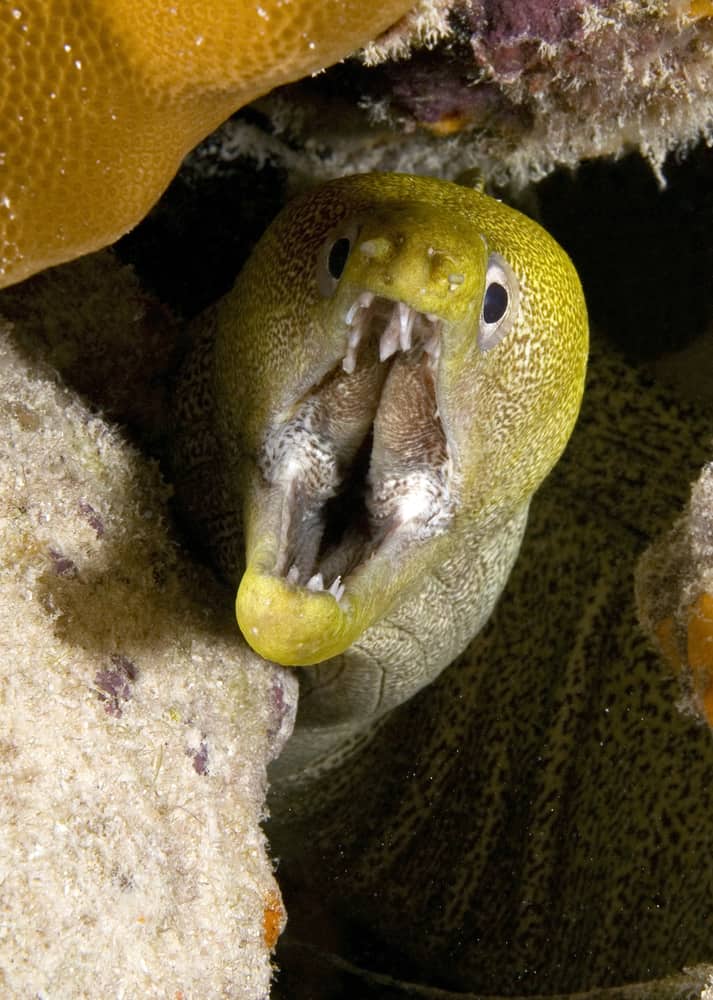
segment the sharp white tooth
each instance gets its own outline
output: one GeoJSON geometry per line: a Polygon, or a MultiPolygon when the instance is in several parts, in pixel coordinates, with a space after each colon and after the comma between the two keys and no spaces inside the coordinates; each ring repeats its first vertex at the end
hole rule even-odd
{"type": "Polygon", "coordinates": [[[288,583],[293,584],[297,584],[299,579],[299,571],[297,565],[293,564],[290,569],[288,573],[286,578],[288,583]]]}
{"type": "Polygon", "coordinates": [[[352,374],[356,366],[356,350],[360,342],[362,334],[362,327],[357,327],[349,331],[348,338],[348,348],[345,356],[342,362],[342,368],[348,374],[352,374]]]}
{"type": "Polygon", "coordinates": [[[401,350],[410,350],[412,345],[412,331],[415,318],[415,313],[407,304],[399,302],[398,305],[399,329],[399,342],[401,350]]]}
{"type": "Polygon", "coordinates": [[[385,361],[397,352],[399,346],[398,335],[397,331],[386,330],[382,336],[380,341],[379,352],[380,361],[385,361]]]}
{"type": "Polygon", "coordinates": [[[351,305],[344,316],[346,325],[351,325],[360,309],[368,309],[374,298],[374,294],[370,292],[362,292],[351,305]]]}
{"type": "Polygon", "coordinates": [[[341,581],[341,576],[336,576],[329,589],[329,593],[339,602],[344,594],[345,588],[341,581]]]}
{"type": "MultiPolygon", "coordinates": [[[[342,368],[348,374],[352,374],[356,366],[356,350],[359,345],[363,331],[363,323],[360,321],[349,330],[347,339],[348,347],[346,355],[342,362],[342,368]]],[[[345,317],[347,325],[352,324],[358,311],[362,306],[361,299],[361,295],[354,304],[349,309],[345,317]]],[[[364,295],[371,295],[371,293],[361,293],[364,295]]]]}
{"type": "Polygon", "coordinates": [[[385,361],[395,353],[399,347],[399,321],[397,311],[395,308],[386,328],[382,334],[380,340],[379,351],[380,361],[385,361]]]}
{"type": "Polygon", "coordinates": [[[435,364],[438,360],[440,356],[441,345],[439,336],[435,333],[425,342],[424,349],[431,359],[432,364],[435,364]]]}
{"type": "Polygon", "coordinates": [[[311,591],[320,591],[324,590],[324,583],[322,573],[317,573],[310,578],[306,585],[306,588],[311,591]]]}

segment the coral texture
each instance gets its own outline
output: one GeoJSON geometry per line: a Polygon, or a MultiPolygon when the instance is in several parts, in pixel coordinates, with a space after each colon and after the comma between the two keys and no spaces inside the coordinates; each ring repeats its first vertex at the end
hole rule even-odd
{"type": "Polygon", "coordinates": [[[688,506],[671,531],[652,544],[642,557],[637,567],[637,595],[640,620],[657,647],[669,662],[681,682],[683,695],[682,704],[687,710],[704,719],[713,727],[713,463],[708,463],[692,488],[688,506]]]}
{"type": "Polygon", "coordinates": [[[16,281],[42,268],[108,244],[139,221],[167,185],[186,152],[239,106],[280,84],[318,70],[349,53],[395,21],[410,5],[402,0],[365,5],[354,0],[242,3],[225,0],[208,5],[192,0],[178,4],[165,0],[95,0],[83,6],[67,0],[29,0],[16,4],[6,1],[0,11],[0,62],[6,69],[0,112],[0,285],[16,281]]]}
{"type": "Polygon", "coordinates": [[[334,176],[356,169],[393,169],[453,176],[475,165],[489,180],[521,186],[561,165],[574,166],[583,159],[641,150],[659,173],[666,154],[710,135],[713,118],[713,17],[710,5],[681,2],[614,0],[565,0],[555,4],[538,0],[451,0],[447,10],[431,3],[427,25],[409,29],[406,21],[365,50],[368,69],[334,67],[323,79],[289,88],[263,104],[270,116],[288,131],[292,147],[300,140],[312,157],[318,176],[334,176]],[[353,113],[324,109],[330,91],[339,93],[341,103],[353,113]],[[354,116],[358,105],[367,110],[370,121],[354,116]],[[401,58],[411,48],[411,59],[401,58]]]}
{"type": "MultiPolygon", "coordinates": [[[[0,449],[0,696],[4,721],[0,738],[0,992],[7,997],[33,996],[230,997],[252,1000],[269,995],[270,952],[284,923],[284,913],[259,824],[263,811],[266,760],[277,752],[290,730],[295,694],[291,677],[259,660],[240,642],[223,592],[176,548],[167,519],[167,490],[156,469],[109,424],[32,357],[38,351],[30,302],[36,289],[27,284],[27,324],[20,337],[4,322],[0,339],[0,409],[4,429],[0,449]]],[[[112,303],[127,300],[141,314],[129,273],[105,261],[81,261],[79,281],[59,280],[53,309],[46,278],[43,301],[47,312],[66,333],[66,362],[89,328],[111,314],[112,303]],[[96,309],[73,309],[84,280],[94,292],[96,309]]],[[[120,358],[132,335],[140,343],[146,315],[113,346],[120,358]]],[[[121,325],[107,320],[106,354],[121,325]]]]}

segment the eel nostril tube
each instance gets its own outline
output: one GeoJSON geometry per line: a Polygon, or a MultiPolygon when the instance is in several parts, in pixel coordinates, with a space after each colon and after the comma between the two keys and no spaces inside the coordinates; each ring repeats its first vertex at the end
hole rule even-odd
{"type": "Polygon", "coordinates": [[[385,237],[375,237],[364,241],[359,246],[359,252],[369,259],[383,261],[392,256],[394,248],[390,240],[385,237]]]}

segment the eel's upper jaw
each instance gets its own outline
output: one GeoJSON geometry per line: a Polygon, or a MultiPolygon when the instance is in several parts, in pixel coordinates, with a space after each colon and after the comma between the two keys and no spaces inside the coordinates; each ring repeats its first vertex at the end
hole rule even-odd
{"type": "Polygon", "coordinates": [[[265,658],[286,665],[310,665],[342,653],[371,624],[383,616],[429,562],[434,541],[445,532],[454,515],[451,454],[438,406],[438,364],[446,321],[404,303],[363,291],[357,293],[344,312],[344,348],[342,358],[294,407],[291,416],[267,433],[246,512],[247,566],[238,591],[236,607],[239,626],[250,645],[265,658]]]}

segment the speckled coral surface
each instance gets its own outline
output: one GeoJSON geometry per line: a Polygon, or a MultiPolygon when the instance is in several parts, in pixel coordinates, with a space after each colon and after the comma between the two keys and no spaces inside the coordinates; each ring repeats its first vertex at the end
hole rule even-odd
{"type": "Polygon", "coordinates": [[[266,763],[290,730],[290,678],[258,661],[239,640],[224,593],[177,549],[167,521],[167,492],[156,467],[125,442],[121,434],[30,356],[5,323],[0,329],[0,700],[3,718],[0,745],[0,991],[4,997],[230,997],[253,1000],[268,996],[271,970],[269,946],[285,917],[261,829],[266,763]]]}
{"type": "MultiPolygon", "coordinates": [[[[402,170],[454,177],[475,166],[491,182],[521,187],[561,166],[574,167],[584,159],[641,151],[659,173],[670,150],[684,150],[702,137],[710,141],[713,110],[713,18],[707,4],[662,0],[562,0],[555,4],[542,0],[450,0],[445,5],[434,1],[419,30],[405,22],[396,37],[393,32],[365,49],[366,69],[354,63],[332,67],[324,77],[276,92],[260,105],[287,138],[289,152],[302,148],[316,177],[329,177],[356,170],[402,170]]],[[[228,122],[226,144],[240,142],[247,150],[253,138],[245,128],[228,122]]]]}

